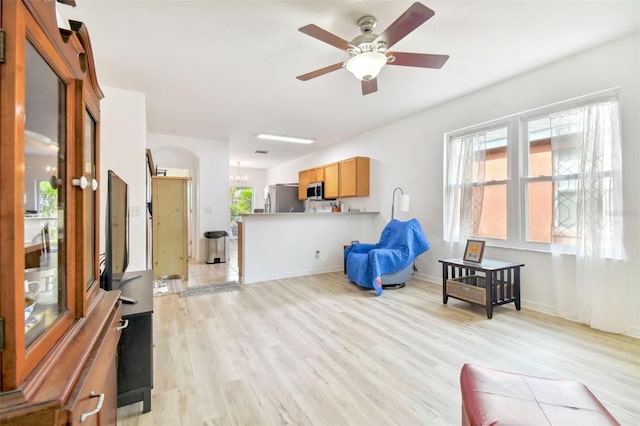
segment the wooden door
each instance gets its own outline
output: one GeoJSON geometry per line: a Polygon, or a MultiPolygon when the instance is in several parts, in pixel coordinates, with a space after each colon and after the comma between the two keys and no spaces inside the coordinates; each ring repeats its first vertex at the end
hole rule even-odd
{"type": "Polygon", "coordinates": [[[153,176],[152,181],[152,208],[153,258],[153,273],[154,279],[167,275],[180,274],[187,280],[188,274],[187,266],[188,258],[188,230],[187,207],[187,183],[190,178],[180,177],[153,176]]]}

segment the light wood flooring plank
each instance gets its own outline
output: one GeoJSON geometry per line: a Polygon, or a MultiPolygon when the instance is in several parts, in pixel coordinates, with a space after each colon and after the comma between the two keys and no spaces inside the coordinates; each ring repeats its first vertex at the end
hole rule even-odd
{"type": "Polygon", "coordinates": [[[460,425],[459,371],[465,362],[531,375],[572,379],[584,382],[623,425],[640,425],[640,342],[635,339],[597,331],[585,326],[527,310],[517,311],[511,304],[495,308],[492,321],[486,318],[484,308],[452,299],[443,306],[440,286],[414,279],[403,289],[386,291],[380,297],[349,282],[341,272],[242,285],[240,291],[208,294],[195,297],[164,296],[154,299],[154,386],[151,413],[141,414],[141,403],[118,409],[119,426],[174,425],[348,425],[391,424],[460,425]]]}

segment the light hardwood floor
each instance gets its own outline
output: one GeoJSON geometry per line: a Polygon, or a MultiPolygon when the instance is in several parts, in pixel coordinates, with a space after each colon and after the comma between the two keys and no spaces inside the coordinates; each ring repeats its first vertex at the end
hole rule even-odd
{"type": "Polygon", "coordinates": [[[381,297],[350,283],[341,272],[317,275],[245,285],[239,291],[184,298],[169,296],[154,298],[154,384],[151,413],[141,414],[141,403],[118,409],[119,426],[166,425],[269,425],[274,424],[317,425],[458,425],[461,421],[459,375],[463,363],[473,363],[489,367],[545,377],[568,378],[584,382],[623,425],[640,425],[640,340],[599,332],[582,325],[525,310],[518,312],[511,304],[496,308],[492,321],[487,319],[483,308],[452,299],[443,306],[440,285],[412,279],[404,289],[385,291],[381,297]]]}

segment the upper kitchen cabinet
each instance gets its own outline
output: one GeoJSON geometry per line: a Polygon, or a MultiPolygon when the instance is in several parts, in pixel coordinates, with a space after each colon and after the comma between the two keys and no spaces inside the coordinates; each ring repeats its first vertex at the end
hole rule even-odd
{"type": "Polygon", "coordinates": [[[310,182],[309,177],[309,170],[302,170],[297,174],[299,174],[298,181],[299,186],[298,187],[298,200],[307,200],[307,186],[310,182]]]}
{"type": "Polygon", "coordinates": [[[324,197],[328,199],[334,199],[338,198],[339,194],[339,163],[332,163],[324,166],[324,197]]]}
{"type": "Polygon", "coordinates": [[[298,200],[307,200],[307,186],[309,183],[320,182],[324,181],[324,167],[316,167],[312,169],[304,170],[299,171],[298,175],[298,200]]]}
{"type": "Polygon", "coordinates": [[[353,157],[339,162],[339,197],[356,197],[369,196],[369,184],[370,162],[368,157],[353,157]]]}
{"type": "Polygon", "coordinates": [[[111,391],[115,382],[115,347],[117,343],[120,307],[117,292],[107,293],[99,287],[99,247],[98,160],[101,92],[97,82],[89,37],[85,25],[71,21],[69,29],[59,29],[56,17],[57,2],[46,0],[2,0],[0,14],[4,44],[4,60],[0,68],[0,200],[0,280],[0,339],[2,343],[0,361],[0,423],[15,424],[54,424],[70,423],[96,402],[97,398],[85,403],[79,400],[89,397],[83,386],[88,379],[95,394],[104,393],[102,414],[96,415],[102,422],[115,418],[115,393],[111,391]],[[94,361],[105,360],[103,367],[95,368],[94,361]]]}
{"type": "Polygon", "coordinates": [[[306,187],[309,183],[318,182],[324,182],[324,191],[323,196],[327,199],[335,199],[341,197],[360,197],[369,196],[370,169],[369,167],[370,161],[368,157],[355,157],[345,160],[306,170],[299,171],[299,182],[298,197],[301,200],[307,199],[306,187]]]}
{"type": "Polygon", "coordinates": [[[316,167],[314,168],[309,170],[309,183],[319,182],[323,182],[324,180],[324,168],[322,167],[316,167]]]}

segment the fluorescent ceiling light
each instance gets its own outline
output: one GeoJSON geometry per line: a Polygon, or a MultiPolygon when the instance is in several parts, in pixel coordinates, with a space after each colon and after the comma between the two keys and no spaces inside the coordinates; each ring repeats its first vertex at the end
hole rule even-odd
{"type": "Polygon", "coordinates": [[[256,138],[265,140],[269,140],[285,142],[293,143],[308,144],[314,143],[315,141],[314,139],[294,137],[288,136],[278,135],[263,133],[256,134],[256,138]]]}

